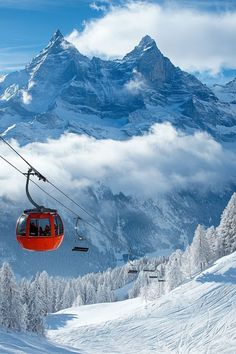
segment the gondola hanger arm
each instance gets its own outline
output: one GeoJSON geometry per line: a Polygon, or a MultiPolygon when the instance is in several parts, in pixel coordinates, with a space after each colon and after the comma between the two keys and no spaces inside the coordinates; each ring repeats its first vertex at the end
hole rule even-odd
{"type": "Polygon", "coordinates": [[[30,194],[29,190],[29,186],[30,176],[33,175],[37,175],[39,179],[46,181],[45,177],[40,174],[40,178],[37,173],[31,168],[30,167],[28,171],[25,175],[27,176],[26,185],[26,193],[27,197],[32,205],[37,209],[41,211],[42,211],[46,208],[43,206],[41,206],[34,201],[30,194]]]}

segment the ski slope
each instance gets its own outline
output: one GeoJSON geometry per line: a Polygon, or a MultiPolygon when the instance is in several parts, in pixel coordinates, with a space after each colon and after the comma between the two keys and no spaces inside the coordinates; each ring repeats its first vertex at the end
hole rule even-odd
{"type": "Polygon", "coordinates": [[[135,353],[179,353],[183,354],[220,353],[236,353],[236,253],[221,259],[212,267],[198,276],[192,281],[181,286],[157,301],[148,303],[139,298],[107,304],[99,304],[73,308],[61,311],[48,317],[48,324],[50,328],[48,332],[48,339],[55,343],[72,347],[84,353],[135,353]]]}
{"type": "Polygon", "coordinates": [[[0,331],[0,353],[35,354],[48,353],[65,354],[70,353],[93,354],[103,353],[116,354],[120,353],[125,354],[150,353],[199,354],[236,353],[236,252],[219,260],[211,268],[199,275],[193,280],[177,288],[157,301],[147,302],[139,298],[111,303],[90,305],[79,307],[73,307],[48,316],[47,320],[48,330],[46,339],[20,334],[14,334],[0,331]]]}

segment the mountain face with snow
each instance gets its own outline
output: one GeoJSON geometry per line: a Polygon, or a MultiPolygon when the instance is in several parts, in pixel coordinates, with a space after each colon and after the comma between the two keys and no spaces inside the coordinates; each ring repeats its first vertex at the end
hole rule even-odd
{"type": "Polygon", "coordinates": [[[90,59],[84,56],[57,31],[53,36],[47,47],[39,53],[24,70],[10,74],[1,79],[0,86],[0,125],[1,131],[11,128],[6,135],[17,137],[23,144],[32,140],[32,130],[34,140],[42,140],[48,137],[57,137],[65,131],[80,133],[86,133],[97,138],[108,137],[118,139],[124,139],[129,136],[141,134],[145,131],[155,122],[169,121],[178,128],[191,131],[197,129],[207,131],[220,140],[232,140],[230,129],[235,126],[236,120],[231,110],[229,102],[221,102],[212,91],[191,75],[174,66],[168,58],[164,57],[153,39],[146,35],[135,48],[122,59],[112,61],[104,60],[94,57],[90,59]]]}
{"type": "Polygon", "coordinates": [[[236,78],[224,85],[221,85],[217,84],[213,85],[212,89],[217,97],[222,101],[224,102],[231,103],[235,108],[236,102],[236,78]]]}
{"type": "MultiPolygon", "coordinates": [[[[65,132],[70,132],[92,136],[98,139],[105,138],[124,140],[135,135],[142,135],[156,122],[170,122],[179,129],[188,132],[205,131],[221,142],[234,141],[236,118],[231,101],[222,100],[208,88],[193,76],[174,66],[169,59],[162,55],[153,39],[146,35],[137,46],[121,60],[103,60],[84,56],[57,31],[53,36],[46,48],[40,52],[24,70],[8,74],[0,79],[0,128],[6,138],[15,138],[23,145],[35,141],[44,141],[50,137],[56,139],[65,132]]],[[[194,230],[198,222],[207,226],[218,224],[221,211],[231,195],[232,187],[218,195],[217,192],[199,193],[193,190],[182,192],[177,191],[161,197],[141,198],[112,192],[107,186],[102,185],[98,187],[86,189],[79,202],[97,218],[101,234],[88,227],[85,232],[89,241],[90,255],[71,254],[71,249],[74,244],[73,218],[65,212],[62,216],[65,222],[66,238],[58,252],[39,254],[32,253],[21,250],[15,240],[15,222],[21,210],[25,209],[24,202],[16,204],[5,198],[0,199],[0,255],[1,259],[10,261],[16,271],[22,274],[32,274],[39,270],[45,269],[51,274],[76,275],[113,266],[123,260],[123,255],[131,251],[135,257],[156,253],[169,254],[172,249],[183,248],[192,239],[194,230]]]]}

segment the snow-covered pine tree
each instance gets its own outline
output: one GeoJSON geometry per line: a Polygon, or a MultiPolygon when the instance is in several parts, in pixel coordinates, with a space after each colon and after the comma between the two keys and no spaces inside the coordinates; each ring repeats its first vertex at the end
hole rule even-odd
{"type": "Polygon", "coordinates": [[[184,274],[182,271],[182,257],[183,253],[181,250],[177,250],[173,253],[172,253],[166,266],[165,279],[165,288],[168,293],[170,291],[179,285],[182,284],[185,279],[184,274]]]}
{"type": "Polygon", "coordinates": [[[190,247],[191,263],[192,275],[201,271],[206,268],[206,267],[210,262],[211,258],[210,257],[210,247],[208,243],[208,241],[206,237],[206,231],[202,225],[198,225],[195,231],[192,243],[190,247]]]}
{"type": "Polygon", "coordinates": [[[29,298],[30,300],[28,306],[28,316],[27,323],[28,325],[27,330],[31,332],[43,335],[45,331],[43,318],[45,314],[45,305],[43,295],[41,292],[39,280],[38,281],[39,276],[38,273],[33,281],[34,282],[31,282],[29,290],[29,298]]]}
{"type": "Polygon", "coordinates": [[[223,256],[229,254],[235,251],[236,249],[236,193],[234,193],[231,198],[228,204],[224,210],[222,215],[220,224],[217,230],[220,240],[220,254],[218,255],[223,256]]]}
{"type": "Polygon", "coordinates": [[[182,262],[181,269],[183,273],[185,278],[187,279],[191,279],[192,277],[193,272],[192,270],[191,253],[191,249],[189,245],[188,245],[182,256],[182,262]]]}
{"type": "Polygon", "coordinates": [[[86,291],[86,304],[91,304],[96,303],[96,292],[94,287],[90,281],[88,281],[88,283],[87,281],[85,285],[86,291]]]}
{"type": "Polygon", "coordinates": [[[63,296],[66,284],[66,281],[63,280],[57,277],[53,279],[54,297],[54,307],[55,311],[59,311],[59,310],[63,309],[63,296]]]}
{"type": "Polygon", "coordinates": [[[74,286],[74,282],[72,280],[68,280],[65,287],[62,298],[62,309],[68,308],[71,307],[74,302],[76,298],[76,296],[74,286]]]}
{"type": "Polygon", "coordinates": [[[49,313],[52,312],[53,304],[53,291],[51,279],[46,271],[42,271],[38,276],[38,282],[40,289],[40,296],[41,298],[43,315],[45,316],[49,313]]]}
{"type": "Polygon", "coordinates": [[[0,270],[0,324],[4,327],[11,330],[18,331],[25,330],[26,326],[26,315],[25,308],[22,303],[21,300],[20,292],[13,273],[11,268],[8,263],[4,263],[0,270]]]}
{"type": "Polygon", "coordinates": [[[148,286],[149,282],[149,273],[145,272],[140,272],[137,279],[134,284],[134,285],[130,291],[129,292],[129,298],[134,298],[140,295],[141,291],[141,289],[148,286]]]}
{"type": "Polygon", "coordinates": [[[219,239],[216,231],[213,225],[206,230],[206,238],[209,248],[209,258],[210,262],[212,262],[217,259],[218,259],[219,255],[218,244],[218,239],[219,239]]]}
{"type": "Polygon", "coordinates": [[[74,302],[73,301],[73,306],[80,306],[84,305],[83,301],[81,297],[81,295],[79,292],[78,294],[74,302]]]}
{"type": "Polygon", "coordinates": [[[21,280],[19,284],[21,302],[24,309],[25,315],[25,328],[27,331],[28,327],[28,319],[29,313],[30,295],[30,281],[25,278],[21,279],[21,280]]]}
{"type": "Polygon", "coordinates": [[[96,294],[96,302],[99,303],[111,302],[115,300],[114,299],[113,293],[110,287],[107,287],[104,283],[100,285],[99,284],[96,294]]]}

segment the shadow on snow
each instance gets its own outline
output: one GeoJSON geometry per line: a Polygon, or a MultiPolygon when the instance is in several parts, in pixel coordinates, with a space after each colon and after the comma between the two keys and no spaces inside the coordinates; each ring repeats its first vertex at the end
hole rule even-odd
{"type": "Polygon", "coordinates": [[[77,318],[77,316],[72,314],[50,314],[52,315],[48,315],[46,322],[47,326],[47,329],[54,330],[61,328],[59,327],[64,327],[67,323],[67,322],[72,320],[76,318],[77,318]]]}
{"type": "Polygon", "coordinates": [[[223,283],[227,283],[236,284],[236,268],[228,268],[230,269],[223,274],[219,274],[205,273],[200,276],[196,278],[196,281],[203,283],[210,282],[223,283]]]}

